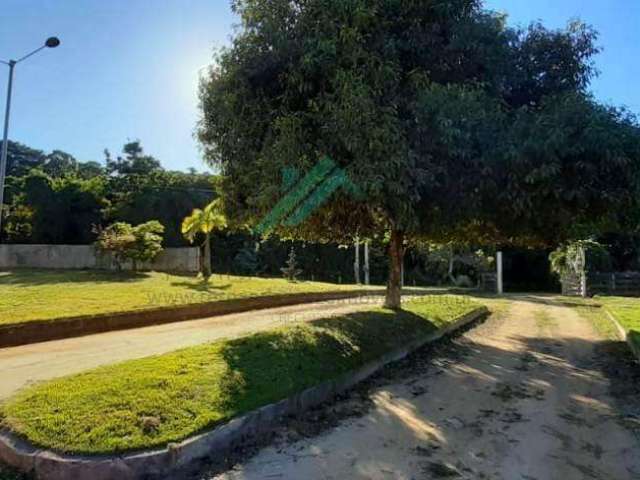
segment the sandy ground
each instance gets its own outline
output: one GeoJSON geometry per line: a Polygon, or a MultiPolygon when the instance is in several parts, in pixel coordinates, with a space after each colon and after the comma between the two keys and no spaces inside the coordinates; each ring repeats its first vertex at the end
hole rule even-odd
{"type": "Polygon", "coordinates": [[[363,310],[381,304],[383,298],[368,297],[361,299],[352,299],[324,302],[262,310],[128,330],[118,331],[16,347],[0,349],[0,401],[19,389],[31,383],[80,372],[98,366],[158,354],[223,338],[236,337],[293,323],[363,310]]]}
{"type": "Polygon", "coordinates": [[[640,415],[638,366],[629,357],[623,345],[614,355],[610,343],[596,333],[590,322],[579,316],[576,310],[551,297],[519,296],[506,309],[449,343],[419,351],[410,358],[385,370],[381,375],[339,401],[289,421],[266,447],[258,451],[237,452],[241,461],[227,471],[213,470],[197,478],[234,480],[245,479],[404,479],[408,480],[450,478],[521,480],[640,479],[640,415]]]}

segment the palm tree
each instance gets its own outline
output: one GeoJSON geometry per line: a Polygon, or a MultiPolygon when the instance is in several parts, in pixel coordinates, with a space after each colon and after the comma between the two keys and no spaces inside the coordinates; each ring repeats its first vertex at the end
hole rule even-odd
{"type": "Polygon", "coordinates": [[[204,247],[204,262],[202,274],[207,281],[211,275],[211,252],[210,237],[212,232],[223,229],[227,226],[227,222],[222,210],[222,205],[219,198],[210,203],[203,209],[194,209],[191,215],[185,218],[182,223],[181,232],[189,242],[193,243],[198,234],[205,234],[204,247]]]}

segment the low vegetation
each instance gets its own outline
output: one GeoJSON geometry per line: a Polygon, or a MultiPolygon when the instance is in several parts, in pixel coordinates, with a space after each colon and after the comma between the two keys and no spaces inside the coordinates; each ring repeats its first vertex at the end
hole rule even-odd
{"type": "Polygon", "coordinates": [[[23,390],[1,407],[4,425],[39,446],[67,452],[96,454],[129,451],[165,445],[185,438],[224,422],[235,416],[280,399],[351,370],[392,349],[436,330],[480,305],[465,297],[444,295],[422,297],[407,303],[405,311],[379,309],[289,326],[236,339],[216,342],[158,356],[135,360],[52,381],[23,390]]]}
{"type": "Polygon", "coordinates": [[[273,295],[345,290],[358,288],[353,286],[314,282],[290,283],[283,279],[271,279],[248,277],[215,275],[206,283],[195,277],[152,272],[148,273],[137,273],[94,271],[17,270],[0,273],[0,325],[42,320],[51,320],[76,316],[132,311],[169,306],[273,295]]]}
{"type": "Polygon", "coordinates": [[[602,306],[591,300],[576,299],[572,299],[573,306],[581,316],[591,322],[599,334],[604,338],[608,340],[619,341],[619,334],[615,326],[607,315],[602,306]]]}
{"type": "Polygon", "coordinates": [[[118,271],[122,271],[125,261],[131,261],[135,272],[139,262],[152,262],[162,250],[162,236],[165,227],[155,219],[136,226],[123,222],[117,222],[99,231],[98,238],[95,245],[99,252],[111,255],[116,265],[118,271]]]}
{"type": "Polygon", "coordinates": [[[605,309],[609,311],[627,331],[630,338],[640,349],[640,299],[624,297],[598,297],[597,300],[602,303],[605,309]]]}

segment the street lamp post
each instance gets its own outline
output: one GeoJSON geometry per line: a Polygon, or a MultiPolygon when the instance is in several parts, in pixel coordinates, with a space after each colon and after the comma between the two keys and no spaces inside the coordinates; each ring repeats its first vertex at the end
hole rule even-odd
{"type": "Polygon", "coordinates": [[[4,201],[4,191],[8,150],[8,139],[9,123],[14,70],[16,65],[30,57],[45,48],[54,48],[60,45],[60,40],[56,37],[49,37],[42,46],[17,60],[4,61],[0,60],[0,62],[8,66],[9,70],[5,116],[2,146],[0,160],[0,241],[1,243],[2,223],[2,213],[4,201]]]}

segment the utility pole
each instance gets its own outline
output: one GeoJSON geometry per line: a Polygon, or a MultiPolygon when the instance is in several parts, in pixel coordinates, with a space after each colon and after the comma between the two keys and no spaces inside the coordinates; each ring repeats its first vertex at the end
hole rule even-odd
{"type": "Polygon", "coordinates": [[[60,45],[60,40],[56,37],[50,37],[45,41],[44,45],[16,60],[12,60],[6,61],[0,60],[0,62],[9,67],[9,72],[7,94],[4,123],[2,147],[0,157],[0,239],[1,241],[2,223],[2,217],[4,201],[4,192],[6,173],[8,150],[8,138],[11,104],[13,81],[15,66],[19,63],[23,61],[45,48],[55,48],[60,45]]]}
{"type": "Polygon", "coordinates": [[[1,240],[4,199],[4,190],[6,173],[6,169],[8,150],[8,135],[12,93],[14,69],[17,62],[13,60],[6,62],[9,67],[9,72],[6,104],[4,122],[3,139],[0,160],[0,242],[1,240]]]}

